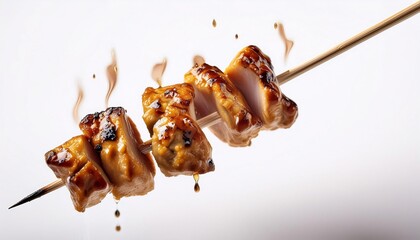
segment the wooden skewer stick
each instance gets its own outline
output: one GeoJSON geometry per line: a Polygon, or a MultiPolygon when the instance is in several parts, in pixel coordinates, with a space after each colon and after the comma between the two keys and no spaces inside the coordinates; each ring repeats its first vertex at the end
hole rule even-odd
{"type": "MultiPolygon", "coordinates": [[[[38,198],[64,186],[66,184],[60,179],[57,180],[45,186],[30,194],[15,204],[8,208],[10,209],[18,206],[38,198]]],[[[201,128],[204,128],[218,123],[221,119],[216,111],[213,113],[205,117],[198,120],[197,123],[201,128]]],[[[145,154],[151,151],[152,149],[152,143],[151,138],[150,140],[143,142],[140,146],[140,151],[145,154]]]]}
{"type": "Polygon", "coordinates": [[[315,67],[331,59],[361,43],[376,35],[389,28],[413,16],[419,12],[420,8],[420,1],[416,1],[416,2],[404,9],[365,30],[343,42],[325,52],[306,62],[298,66],[288,70],[284,72],[276,77],[279,85],[281,85],[310,70],[315,67]]]}
{"type": "MultiPolygon", "coordinates": [[[[276,77],[278,84],[281,85],[308,71],[313,68],[323,63],[348,50],[362,42],[397,24],[413,16],[419,12],[420,8],[420,1],[417,1],[408,7],[375,25],[356,35],[345,41],[333,48],[298,66],[288,70],[282,73],[276,77]]],[[[65,185],[62,180],[57,180],[43,187],[29,195],[10,207],[8,208],[10,209],[38,198],[55,190],[65,185]]],[[[215,112],[211,114],[197,121],[197,122],[202,128],[214,125],[221,121],[219,113],[215,112]]],[[[147,153],[151,151],[151,140],[148,140],[141,145],[140,149],[143,153],[147,153]]]]}

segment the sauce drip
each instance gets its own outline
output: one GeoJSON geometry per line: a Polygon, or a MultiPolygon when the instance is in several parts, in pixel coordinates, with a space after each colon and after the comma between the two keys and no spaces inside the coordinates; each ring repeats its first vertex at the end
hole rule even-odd
{"type": "Polygon", "coordinates": [[[215,28],[217,25],[217,23],[215,19],[213,19],[212,22],[212,26],[215,28]]]}
{"type": "Polygon", "coordinates": [[[96,74],[93,74],[92,77],[94,79],[96,79],[96,74]]]}
{"type": "Polygon", "coordinates": [[[294,44],[294,42],[286,37],[286,36],[283,24],[280,22],[276,23],[274,25],[275,30],[276,29],[278,29],[279,33],[279,34],[281,38],[284,43],[285,46],[284,59],[287,60],[289,54],[294,44]]]}
{"type": "Polygon", "coordinates": [[[199,66],[205,63],[205,59],[201,56],[199,55],[195,55],[193,58],[193,66],[197,65],[199,66]]]}
{"type": "Polygon", "coordinates": [[[105,102],[106,108],[108,108],[109,99],[111,94],[114,89],[117,82],[118,75],[118,71],[116,58],[116,54],[114,48],[111,53],[112,58],[112,62],[107,66],[106,70],[109,86],[108,85],[108,90],[106,95],[105,102]]]}
{"type": "MultiPolygon", "coordinates": [[[[120,216],[120,212],[118,208],[118,206],[119,200],[115,200],[116,205],[116,209],[114,213],[114,216],[118,219],[120,216]]],[[[117,219],[117,223],[115,229],[117,232],[121,231],[121,226],[118,221],[117,219]]]]}
{"type": "Polygon", "coordinates": [[[200,187],[198,183],[199,179],[199,174],[195,173],[194,175],[193,173],[193,176],[195,183],[194,187],[194,191],[198,193],[200,191],[200,187]]]}
{"type": "Polygon", "coordinates": [[[153,80],[158,83],[159,87],[163,86],[162,85],[162,77],[165,71],[167,63],[167,59],[165,57],[161,63],[158,63],[153,66],[151,75],[153,80]]]}
{"type": "Polygon", "coordinates": [[[235,34],[235,39],[238,39],[239,38],[238,34],[235,34]]]}
{"type": "Polygon", "coordinates": [[[79,83],[78,86],[78,96],[75,104],[73,108],[73,118],[76,124],[79,122],[79,108],[84,96],[84,94],[83,90],[80,85],[79,83]]]}

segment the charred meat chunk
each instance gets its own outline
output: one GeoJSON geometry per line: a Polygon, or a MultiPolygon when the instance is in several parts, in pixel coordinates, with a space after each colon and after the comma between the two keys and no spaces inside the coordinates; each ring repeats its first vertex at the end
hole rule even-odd
{"type": "Polygon", "coordinates": [[[99,157],[86,137],[82,135],[74,137],[63,144],[50,151],[45,154],[46,163],[53,171],[57,178],[61,178],[70,191],[71,196],[75,209],[81,212],[85,211],[85,208],[98,204],[112,188],[110,183],[105,173],[102,169],[99,157]]]}
{"type": "Polygon", "coordinates": [[[216,67],[205,63],[199,66],[195,65],[189,72],[185,74],[185,82],[192,84],[196,91],[196,97],[194,102],[198,120],[216,111],[218,112],[223,121],[210,127],[210,130],[221,140],[232,146],[249,146],[251,143],[251,139],[257,137],[262,124],[258,116],[254,114],[241,93],[224,73],[216,67]]]}
{"type": "Polygon", "coordinates": [[[289,128],[295,121],[298,115],[298,109],[296,103],[282,94],[277,85],[276,75],[274,73],[270,58],[266,55],[257,47],[251,45],[241,50],[227,68],[225,72],[237,88],[241,91],[252,110],[256,113],[263,122],[263,128],[269,130],[274,130],[280,128],[289,128]]]}
{"type": "Polygon", "coordinates": [[[126,115],[126,111],[120,107],[112,107],[102,112],[94,114],[90,114],[81,120],[79,126],[82,131],[90,140],[92,144],[99,152],[103,168],[113,186],[112,192],[116,200],[125,197],[139,195],[144,195],[154,189],[154,182],[155,168],[150,154],[141,153],[140,146],[142,142],[140,135],[133,121],[126,115]]]}

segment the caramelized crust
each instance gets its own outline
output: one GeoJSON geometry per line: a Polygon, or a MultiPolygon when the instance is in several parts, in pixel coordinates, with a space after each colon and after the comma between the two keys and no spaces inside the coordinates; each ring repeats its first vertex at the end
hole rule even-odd
{"type": "Polygon", "coordinates": [[[131,119],[126,114],[125,110],[120,107],[115,108],[109,108],[105,111],[98,113],[87,115],[80,123],[80,128],[85,135],[89,137],[91,142],[100,154],[103,168],[113,186],[113,194],[116,199],[123,197],[139,195],[144,195],[154,189],[154,181],[155,169],[150,154],[144,154],[140,151],[139,147],[142,142],[140,135],[131,119]]]}
{"type": "Polygon", "coordinates": [[[277,81],[273,69],[270,58],[266,55],[257,47],[251,45],[241,50],[226,69],[226,73],[235,85],[244,95],[252,110],[257,113],[264,124],[263,129],[274,130],[278,128],[288,128],[293,124],[298,114],[298,109],[296,103],[282,94],[277,85],[277,81]]]}
{"type": "Polygon", "coordinates": [[[221,70],[214,66],[213,67],[205,63],[200,66],[196,65],[184,76],[185,82],[192,84],[196,90],[197,97],[194,102],[198,118],[205,117],[213,112],[217,111],[223,120],[223,121],[209,128],[218,138],[232,146],[250,146],[252,138],[257,137],[262,124],[258,117],[251,110],[241,93],[221,70]]]}
{"type": "Polygon", "coordinates": [[[179,113],[184,114],[189,114],[195,118],[194,107],[192,103],[194,99],[194,90],[192,86],[188,84],[184,83],[185,84],[178,84],[164,87],[154,88],[150,87],[146,88],[142,96],[143,112],[144,110],[143,118],[149,131],[151,136],[153,133],[153,126],[164,114],[174,116],[179,113]]]}
{"type": "Polygon", "coordinates": [[[111,189],[110,183],[105,173],[103,172],[98,154],[93,149],[93,148],[85,136],[82,135],[74,137],[68,141],[45,154],[46,163],[53,171],[57,178],[61,178],[70,191],[71,196],[75,209],[81,212],[85,211],[85,208],[98,204],[106,195],[111,189]]]}
{"type": "Polygon", "coordinates": [[[180,115],[173,117],[167,116],[163,117],[154,125],[152,141],[152,151],[156,161],[162,172],[165,176],[192,175],[196,173],[203,174],[210,171],[214,171],[215,167],[211,157],[212,148],[201,129],[196,122],[187,115],[180,115]]]}

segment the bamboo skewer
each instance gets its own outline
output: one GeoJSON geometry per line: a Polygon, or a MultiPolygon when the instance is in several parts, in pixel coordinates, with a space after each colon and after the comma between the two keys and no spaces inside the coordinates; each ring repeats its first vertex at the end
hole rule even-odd
{"type": "MultiPolygon", "coordinates": [[[[302,64],[286,71],[275,77],[279,86],[312,69],[317,66],[331,59],[374,36],[395,25],[413,16],[419,12],[420,8],[420,1],[416,1],[415,3],[380,22],[341,43],[325,52],[302,64]]],[[[10,209],[36,199],[57,189],[65,185],[63,181],[59,179],[43,187],[27,196],[9,208],[10,209]]],[[[221,118],[217,112],[215,112],[203,118],[202,118],[197,121],[201,128],[209,127],[220,122],[221,118]]],[[[151,144],[151,140],[149,140],[140,145],[140,150],[144,153],[150,152],[152,148],[151,144]]]]}
{"type": "Polygon", "coordinates": [[[310,60],[300,65],[290,69],[282,73],[276,77],[279,85],[281,85],[310,70],[315,67],[335,57],[361,43],[380,33],[389,28],[413,16],[419,12],[420,8],[420,1],[416,1],[416,2],[404,9],[400,11],[380,22],[355,35],[352,37],[310,60]]]}

